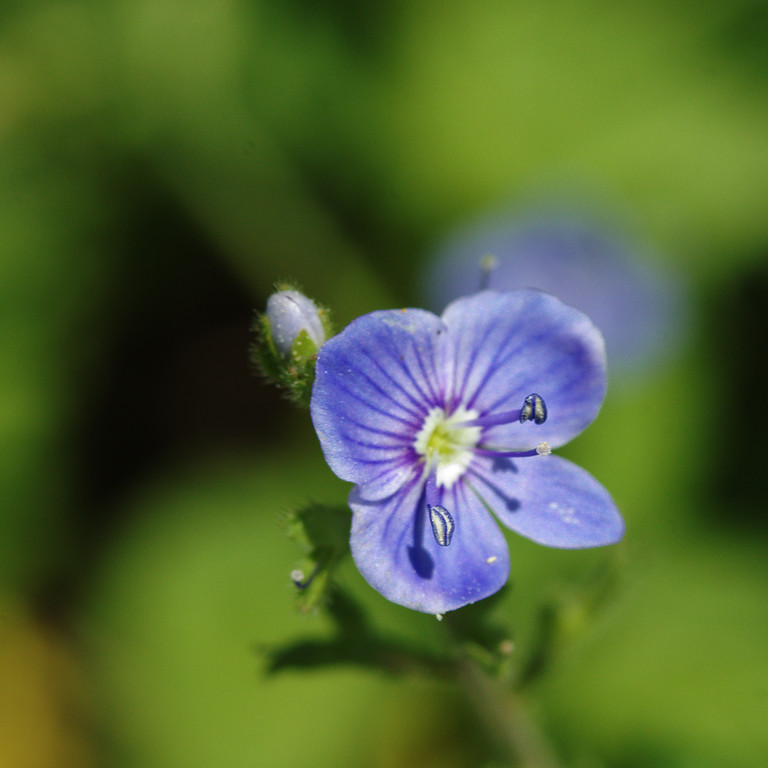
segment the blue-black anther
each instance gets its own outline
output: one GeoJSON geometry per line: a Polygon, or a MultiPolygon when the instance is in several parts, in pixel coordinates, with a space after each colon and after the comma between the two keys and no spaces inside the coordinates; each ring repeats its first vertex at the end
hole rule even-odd
{"type": "Polygon", "coordinates": [[[532,393],[525,398],[523,406],[520,412],[520,422],[521,424],[528,420],[532,420],[537,424],[541,424],[545,422],[547,418],[547,407],[542,397],[536,393],[532,393]]]}
{"type": "Polygon", "coordinates": [[[452,517],[446,508],[440,505],[429,506],[429,513],[433,534],[436,541],[440,546],[446,547],[450,545],[455,525],[452,517]]]}

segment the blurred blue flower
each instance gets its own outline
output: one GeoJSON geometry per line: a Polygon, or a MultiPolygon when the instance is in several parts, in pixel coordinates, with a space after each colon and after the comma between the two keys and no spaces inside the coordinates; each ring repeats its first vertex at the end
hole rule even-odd
{"type": "Polygon", "coordinates": [[[438,248],[426,274],[426,290],[430,305],[439,309],[457,297],[485,288],[508,290],[519,288],[537,288],[551,293],[588,314],[604,335],[611,372],[635,377],[647,375],[650,364],[670,355],[678,346],[686,324],[682,286],[667,267],[647,258],[635,248],[614,228],[596,223],[594,218],[578,212],[561,210],[553,213],[514,217],[508,213],[493,213],[458,230],[438,248]]]}
{"type": "Polygon", "coordinates": [[[621,538],[624,524],[607,491],[585,471],[562,458],[546,455],[581,432],[597,416],[606,388],[604,344],[599,332],[584,314],[544,292],[525,290],[502,293],[487,291],[455,301],[440,317],[421,309],[379,311],[360,317],[319,349],[310,411],[326,461],[339,478],[356,484],[348,499],[353,515],[350,545],[357,566],[368,582],[390,600],[416,610],[439,614],[473,602],[499,591],[509,577],[509,555],[505,540],[490,511],[507,527],[539,543],[554,547],[575,548],[612,544],[621,538]]]}

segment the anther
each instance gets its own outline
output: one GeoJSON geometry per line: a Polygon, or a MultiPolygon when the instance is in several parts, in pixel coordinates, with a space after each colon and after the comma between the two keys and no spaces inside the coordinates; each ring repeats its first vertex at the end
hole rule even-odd
{"type": "Polygon", "coordinates": [[[514,421],[518,421],[523,424],[530,419],[539,425],[546,421],[548,413],[546,404],[543,398],[536,393],[532,393],[524,399],[523,407],[519,410],[514,410],[492,413],[458,423],[454,426],[463,427],[482,427],[487,428],[503,424],[508,424],[514,421]]]}
{"type": "Polygon", "coordinates": [[[450,545],[455,525],[452,517],[446,508],[440,505],[434,505],[428,507],[433,534],[436,541],[440,546],[446,547],[450,545]]]}
{"type": "Polygon", "coordinates": [[[533,420],[535,424],[539,425],[545,422],[547,418],[547,407],[542,397],[536,393],[532,393],[525,398],[523,406],[520,412],[519,420],[521,424],[528,420],[533,420]]]}

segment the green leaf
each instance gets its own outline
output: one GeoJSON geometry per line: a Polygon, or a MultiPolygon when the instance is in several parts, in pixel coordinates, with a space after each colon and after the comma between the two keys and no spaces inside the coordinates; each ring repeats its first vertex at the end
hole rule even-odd
{"type": "Polygon", "coordinates": [[[349,533],[351,521],[351,514],[348,508],[318,504],[311,504],[289,515],[286,520],[289,537],[304,550],[305,555],[292,577],[298,589],[297,604],[300,611],[305,613],[315,610],[326,602],[332,582],[332,578],[336,569],[349,553],[349,533]]]}

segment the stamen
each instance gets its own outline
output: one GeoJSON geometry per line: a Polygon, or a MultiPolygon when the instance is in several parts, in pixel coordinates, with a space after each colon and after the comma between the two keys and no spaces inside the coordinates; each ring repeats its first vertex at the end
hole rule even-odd
{"type": "Polygon", "coordinates": [[[463,427],[490,427],[502,424],[508,424],[518,420],[521,424],[528,420],[533,420],[535,424],[540,425],[546,421],[548,412],[545,402],[540,395],[533,393],[525,398],[522,409],[502,412],[483,416],[456,425],[463,427]]]}
{"type": "Polygon", "coordinates": [[[428,475],[425,487],[425,500],[429,515],[433,534],[436,541],[440,546],[446,547],[450,545],[455,525],[452,516],[445,507],[439,504],[440,496],[437,486],[435,468],[428,475]]]}
{"type": "Polygon", "coordinates": [[[446,508],[440,505],[429,506],[429,513],[433,534],[436,541],[440,546],[446,547],[450,545],[455,525],[452,517],[446,508]]]}
{"type": "Polygon", "coordinates": [[[533,420],[538,426],[547,420],[547,407],[542,397],[536,393],[532,393],[525,398],[523,408],[521,409],[519,418],[521,424],[528,420],[533,420]]]}
{"type": "Polygon", "coordinates": [[[433,466],[427,477],[425,488],[425,501],[428,508],[438,505],[440,500],[440,494],[437,487],[436,468],[433,466]]]}

